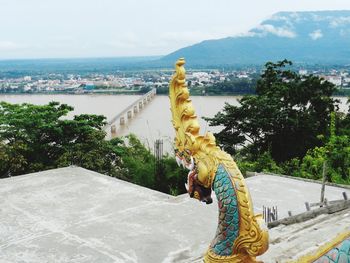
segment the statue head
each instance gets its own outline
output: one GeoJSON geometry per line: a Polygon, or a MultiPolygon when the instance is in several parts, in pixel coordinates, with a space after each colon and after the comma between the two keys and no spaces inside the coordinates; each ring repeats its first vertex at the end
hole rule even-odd
{"type": "Polygon", "coordinates": [[[208,177],[206,167],[202,165],[202,163],[194,158],[189,151],[183,151],[181,152],[177,150],[175,151],[176,157],[177,165],[181,166],[181,165],[189,171],[187,178],[187,182],[185,186],[190,197],[206,203],[207,204],[212,204],[211,191],[211,185],[206,186],[205,181],[200,181],[202,176],[208,177]]]}

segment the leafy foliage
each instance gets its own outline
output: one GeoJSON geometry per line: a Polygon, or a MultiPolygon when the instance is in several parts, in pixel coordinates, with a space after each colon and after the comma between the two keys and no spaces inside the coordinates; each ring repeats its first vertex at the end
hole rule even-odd
{"type": "MultiPolygon", "coordinates": [[[[248,79],[231,78],[231,79],[220,82],[218,82],[211,84],[206,84],[201,86],[193,84],[193,81],[188,81],[188,86],[190,90],[191,96],[196,95],[222,95],[253,94],[255,93],[256,79],[253,78],[252,80],[248,79]]],[[[169,91],[169,86],[162,86],[157,88],[157,94],[164,94],[168,95],[169,91]]]]}
{"type": "Polygon", "coordinates": [[[326,169],[327,181],[341,183],[350,184],[350,140],[348,136],[336,136],[328,143],[322,147],[317,147],[311,150],[309,150],[305,157],[302,160],[300,168],[300,176],[309,178],[314,179],[321,179],[322,175],[323,163],[326,162],[326,169]]]}
{"type": "Polygon", "coordinates": [[[176,166],[175,158],[167,156],[162,160],[163,164],[162,174],[155,173],[155,157],[134,135],[130,135],[125,138],[116,138],[109,140],[105,140],[106,135],[102,128],[106,124],[104,116],[82,114],[70,119],[65,118],[68,112],[74,110],[69,105],[52,102],[47,105],[12,104],[0,102],[0,178],[18,175],[60,167],[75,165],[129,181],[137,184],[168,193],[179,194],[185,192],[184,183],[186,177],[183,170],[176,166]]]}
{"type": "Polygon", "coordinates": [[[206,88],[206,94],[212,95],[216,95],[243,94],[254,94],[255,92],[256,81],[254,80],[244,79],[240,79],[236,78],[236,79],[227,80],[213,84],[210,86],[206,88]]]}
{"type": "Polygon", "coordinates": [[[256,96],[246,95],[240,101],[240,107],[226,104],[223,110],[213,118],[208,118],[210,125],[223,126],[223,130],[217,134],[218,140],[227,152],[235,154],[238,163],[243,172],[250,171],[282,173],[316,179],[322,179],[323,164],[327,163],[327,181],[350,184],[350,113],[344,113],[338,112],[337,100],[331,98],[337,88],[332,84],[314,75],[301,76],[287,68],[291,65],[290,61],[285,60],[277,63],[268,62],[265,66],[265,70],[258,81],[256,89],[256,96]]]}
{"type": "Polygon", "coordinates": [[[157,171],[155,165],[156,162],[155,157],[150,150],[145,147],[135,135],[131,134],[126,137],[124,144],[124,154],[122,154],[123,165],[122,166],[125,170],[125,177],[128,181],[153,189],[167,193],[171,193],[175,195],[187,192],[186,191],[184,184],[187,178],[184,170],[178,167],[174,157],[166,156],[161,160],[162,163],[160,171],[157,171]]]}
{"type": "Polygon", "coordinates": [[[74,110],[70,106],[56,102],[52,102],[47,105],[42,106],[27,104],[18,105],[0,102],[0,149],[1,154],[0,163],[0,176],[3,177],[11,176],[69,165],[76,165],[110,175],[117,176],[119,168],[120,158],[118,154],[108,142],[104,140],[105,134],[102,128],[105,123],[105,117],[94,115],[81,115],[75,116],[73,120],[64,119],[68,112],[74,110]]]}
{"type": "Polygon", "coordinates": [[[252,161],[246,158],[238,159],[236,160],[239,167],[242,173],[242,174],[246,174],[247,171],[264,172],[270,172],[274,173],[279,174],[283,173],[283,169],[277,165],[277,164],[272,158],[270,152],[266,152],[261,155],[255,160],[252,161]]]}
{"type": "Polygon", "coordinates": [[[336,109],[336,102],[331,96],[336,89],[334,85],[315,76],[301,76],[285,67],[291,65],[290,61],[285,60],[277,63],[268,62],[265,66],[265,70],[257,84],[256,90],[257,96],[247,95],[240,100],[240,107],[226,104],[223,110],[212,118],[208,118],[210,125],[217,126],[224,126],[223,130],[216,135],[220,143],[231,153],[235,153],[237,148],[242,147],[255,159],[265,152],[270,151],[272,158],[279,163],[297,157],[304,156],[307,150],[319,145],[321,141],[316,137],[320,134],[327,134],[329,114],[336,109]]]}
{"type": "Polygon", "coordinates": [[[346,183],[350,184],[350,137],[346,135],[336,136],[335,117],[334,112],[331,116],[331,135],[329,141],[325,145],[321,147],[317,147],[311,150],[310,149],[304,158],[303,158],[300,169],[301,176],[310,178],[315,179],[320,179],[322,174],[323,164],[326,163],[327,171],[326,170],[327,180],[331,182],[346,183]]]}

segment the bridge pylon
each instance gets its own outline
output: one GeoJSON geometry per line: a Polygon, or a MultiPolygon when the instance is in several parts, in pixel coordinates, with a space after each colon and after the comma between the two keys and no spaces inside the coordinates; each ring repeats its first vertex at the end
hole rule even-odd
{"type": "Polygon", "coordinates": [[[133,117],[135,117],[137,113],[138,113],[155,97],[156,93],[156,89],[154,88],[136,101],[127,107],[108,122],[108,123],[104,128],[104,130],[111,133],[112,137],[115,137],[117,134],[117,126],[123,126],[125,125],[127,121],[131,121],[133,117]]]}

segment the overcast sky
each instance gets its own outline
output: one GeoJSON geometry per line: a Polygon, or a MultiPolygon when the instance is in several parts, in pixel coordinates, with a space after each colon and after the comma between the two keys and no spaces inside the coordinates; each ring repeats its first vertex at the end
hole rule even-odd
{"type": "Polygon", "coordinates": [[[102,0],[0,0],[0,59],[23,58],[97,57],[165,55],[179,48],[197,43],[203,40],[221,38],[246,32],[273,14],[280,11],[346,10],[350,10],[350,0],[208,0],[102,0]]]}

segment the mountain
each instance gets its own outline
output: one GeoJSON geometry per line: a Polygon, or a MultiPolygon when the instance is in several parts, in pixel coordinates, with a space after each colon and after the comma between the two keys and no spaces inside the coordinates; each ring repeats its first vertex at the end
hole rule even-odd
{"type": "Polygon", "coordinates": [[[73,71],[82,72],[91,72],[102,71],[106,72],[115,71],[121,69],[127,69],[137,67],[138,64],[145,62],[150,62],[154,60],[158,60],[161,56],[147,56],[145,57],[110,57],[102,58],[104,57],[90,58],[59,58],[37,59],[22,59],[4,60],[0,60],[0,72],[11,71],[30,71],[52,72],[56,72],[60,73],[60,71],[75,72],[73,71]]]}
{"type": "Polygon", "coordinates": [[[276,61],[286,58],[295,62],[313,64],[317,63],[322,64],[350,64],[350,10],[346,11],[327,11],[305,12],[279,12],[274,15],[246,33],[239,36],[231,37],[215,40],[207,40],[191,46],[180,49],[164,57],[160,60],[164,63],[172,63],[180,57],[185,57],[188,65],[193,66],[233,65],[252,64],[260,64],[269,61],[276,61]]]}

